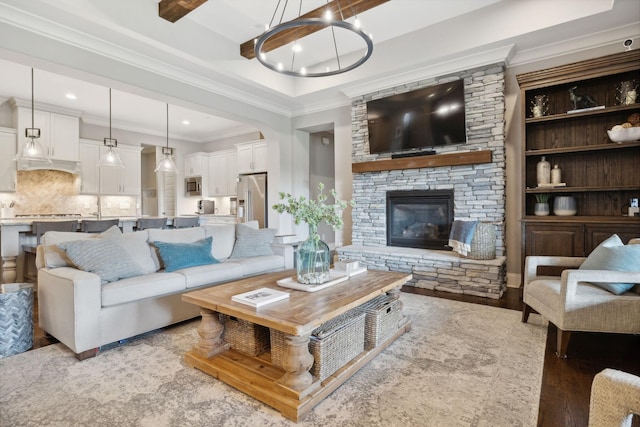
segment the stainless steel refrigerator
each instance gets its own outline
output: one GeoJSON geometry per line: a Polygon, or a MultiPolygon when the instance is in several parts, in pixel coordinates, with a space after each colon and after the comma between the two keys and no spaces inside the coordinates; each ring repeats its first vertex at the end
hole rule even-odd
{"type": "Polygon", "coordinates": [[[266,228],[268,225],[267,213],[268,213],[267,187],[267,173],[258,173],[256,174],[239,175],[239,180],[237,190],[238,205],[237,212],[238,217],[242,219],[242,222],[257,220],[260,228],[266,228]]]}

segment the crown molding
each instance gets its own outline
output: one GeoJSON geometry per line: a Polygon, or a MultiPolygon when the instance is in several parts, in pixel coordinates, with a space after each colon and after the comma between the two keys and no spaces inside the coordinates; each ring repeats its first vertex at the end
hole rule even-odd
{"type": "Polygon", "coordinates": [[[384,76],[359,84],[346,86],[341,90],[345,95],[351,99],[371,93],[413,82],[429,79],[456,72],[463,71],[483,66],[502,62],[507,63],[514,52],[515,48],[514,44],[507,45],[463,56],[457,56],[453,59],[448,60],[411,69],[404,72],[391,72],[384,76]]]}
{"type": "MultiPolygon", "coordinates": [[[[82,111],[54,105],[40,102],[34,100],[34,109],[47,112],[67,115],[77,117],[82,117],[82,111]]],[[[31,100],[21,99],[23,98],[10,97],[7,102],[12,107],[10,108],[14,109],[19,107],[31,109],[31,100]]]]}

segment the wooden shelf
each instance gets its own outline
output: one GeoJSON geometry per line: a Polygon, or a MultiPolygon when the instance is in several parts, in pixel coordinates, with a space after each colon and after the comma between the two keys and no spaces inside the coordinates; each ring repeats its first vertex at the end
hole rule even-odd
{"type": "Polygon", "coordinates": [[[622,105],[593,110],[581,111],[573,113],[563,113],[534,118],[532,117],[524,119],[527,125],[531,124],[546,123],[556,121],[589,116],[595,116],[636,110],[640,109],[640,105],[636,104],[632,104],[630,105],[622,105]]]}
{"type": "Polygon", "coordinates": [[[488,150],[480,150],[482,151],[462,152],[458,152],[415,157],[411,157],[394,159],[389,159],[356,163],[352,164],[352,172],[357,173],[374,172],[392,170],[417,169],[430,167],[451,166],[479,164],[492,162],[492,151],[488,150]]]}
{"type": "Polygon", "coordinates": [[[566,187],[542,188],[528,188],[524,190],[528,194],[551,193],[566,193],[589,192],[600,192],[623,191],[633,191],[635,190],[640,192],[640,186],[619,186],[597,187],[572,187],[564,186],[566,187]]]}
{"type": "Polygon", "coordinates": [[[632,141],[634,142],[614,143],[593,145],[587,146],[567,147],[563,147],[547,149],[529,150],[525,152],[525,156],[536,156],[567,153],[570,154],[577,152],[602,151],[606,150],[623,149],[636,147],[640,147],[640,141],[632,141]]]}
{"type": "Polygon", "coordinates": [[[640,217],[621,216],[561,216],[553,215],[545,216],[525,215],[521,221],[524,222],[560,223],[569,223],[573,222],[578,223],[592,223],[596,224],[607,223],[635,223],[640,225],[640,217]]]}

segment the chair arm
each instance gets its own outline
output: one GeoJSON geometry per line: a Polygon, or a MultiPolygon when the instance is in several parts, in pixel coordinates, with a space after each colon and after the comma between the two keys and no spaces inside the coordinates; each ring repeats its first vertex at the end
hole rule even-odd
{"type": "Polygon", "coordinates": [[[614,283],[640,283],[640,273],[636,272],[617,271],[609,270],[563,270],[561,278],[561,287],[560,292],[564,302],[567,296],[575,296],[578,282],[591,282],[614,283]]]}
{"type": "Polygon", "coordinates": [[[592,384],[589,417],[589,427],[619,426],[627,425],[631,425],[630,418],[631,414],[640,414],[640,377],[620,371],[612,369],[605,369],[595,376],[592,384]]]}
{"type": "Polygon", "coordinates": [[[537,268],[540,266],[554,266],[572,268],[577,268],[583,263],[586,258],[584,257],[571,257],[549,256],[527,256],[525,263],[525,277],[524,284],[528,283],[537,277],[537,268]]]}
{"type": "Polygon", "coordinates": [[[294,251],[293,246],[287,244],[271,243],[271,248],[275,255],[279,255],[284,257],[285,263],[284,269],[292,269],[294,264],[293,258],[294,256],[294,251]]]}

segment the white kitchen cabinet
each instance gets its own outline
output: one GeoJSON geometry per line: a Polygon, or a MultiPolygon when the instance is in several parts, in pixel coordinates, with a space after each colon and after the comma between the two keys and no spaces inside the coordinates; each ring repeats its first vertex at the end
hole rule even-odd
{"type": "Polygon", "coordinates": [[[248,143],[236,144],[238,172],[240,174],[249,173],[266,172],[268,164],[267,159],[267,154],[268,154],[266,141],[259,141],[257,142],[252,142],[248,143]]]}
{"type": "Polygon", "coordinates": [[[14,129],[4,128],[0,128],[0,192],[12,192],[16,191],[16,164],[14,160],[16,153],[16,132],[14,129]]]}
{"type": "Polygon", "coordinates": [[[208,174],[207,193],[209,197],[218,196],[232,196],[236,194],[237,160],[237,153],[234,149],[210,153],[208,157],[208,174]]]}
{"type": "Polygon", "coordinates": [[[100,147],[101,145],[99,141],[94,141],[81,139],[79,145],[80,173],[80,194],[97,194],[99,187],[99,170],[98,165],[100,157],[100,147]]]}
{"type": "MultiPolygon", "coordinates": [[[[74,161],[79,161],[79,118],[75,116],[50,112],[35,110],[33,120],[33,126],[40,129],[40,137],[38,140],[45,150],[48,156],[55,160],[74,161]]],[[[15,106],[16,128],[19,136],[18,141],[18,150],[21,151],[26,140],[25,129],[32,127],[31,114],[31,109],[23,107],[15,106]]]]}
{"type": "Polygon", "coordinates": [[[202,153],[195,153],[184,156],[184,173],[185,177],[202,176],[202,173],[204,157],[202,153]]]}
{"type": "MultiPolygon", "coordinates": [[[[139,196],[141,193],[141,147],[118,145],[117,149],[125,168],[111,167],[108,166],[100,168],[100,193],[104,195],[108,194],[113,195],[124,195],[139,196]]],[[[103,146],[100,150],[101,155],[106,154],[107,148],[103,146]]]]}

